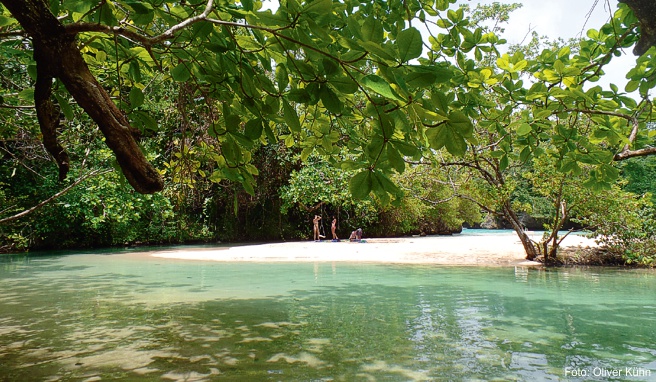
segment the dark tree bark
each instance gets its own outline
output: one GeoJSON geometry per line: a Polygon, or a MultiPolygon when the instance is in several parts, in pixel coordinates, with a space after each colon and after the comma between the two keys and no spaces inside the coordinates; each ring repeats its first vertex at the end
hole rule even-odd
{"type": "Polygon", "coordinates": [[[74,34],[70,34],[51,12],[45,0],[0,0],[17,20],[32,39],[38,75],[35,99],[39,121],[44,135],[44,143],[59,165],[61,177],[68,169],[68,158],[62,147],[57,143],[56,134],[58,115],[54,116],[54,105],[50,100],[50,83],[53,78],[59,78],[76,101],[97,124],[104,135],[108,146],[113,151],[125,177],[135,190],[141,193],[154,193],[163,189],[163,180],[160,174],[146,159],[139,147],[135,138],[139,132],[129,125],[128,121],[90,71],[77,46],[74,34]]]}
{"type": "Polygon", "coordinates": [[[656,1],[652,0],[619,0],[619,3],[624,3],[631,9],[638,19],[640,23],[640,38],[633,51],[635,55],[639,56],[643,54],[652,46],[656,46],[656,1]]]}
{"type": "Polygon", "coordinates": [[[60,111],[57,105],[51,101],[52,81],[53,79],[47,71],[47,66],[42,65],[38,65],[37,70],[37,80],[35,86],[34,98],[40,127],[43,137],[43,143],[46,149],[52,156],[55,160],[59,168],[59,181],[63,181],[68,173],[69,167],[69,157],[65,150],[59,143],[57,139],[58,129],[60,126],[59,117],[60,111]]]}

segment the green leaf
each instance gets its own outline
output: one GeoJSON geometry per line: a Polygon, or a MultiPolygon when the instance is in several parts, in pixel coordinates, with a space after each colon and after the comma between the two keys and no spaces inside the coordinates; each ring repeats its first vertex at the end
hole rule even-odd
{"type": "Polygon", "coordinates": [[[388,193],[382,189],[382,185],[379,184],[376,179],[375,179],[373,183],[373,190],[375,194],[379,199],[381,206],[385,206],[389,205],[390,201],[390,197],[388,193]]]}
{"type": "Polygon", "coordinates": [[[601,191],[605,189],[609,189],[611,188],[609,183],[605,182],[602,180],[597,179],[594,173],[595,172],[593,172],[588,180],[583,183],[583,185],[587,188],[591,189],[594,191],[601,191]]]}
{"type": "Polygon", "coordinates": [[[386,148],[388,161],[389,161],[391,166],[399,173],[403,173],[405,169],[405,162],[397,150],[392,145],[388,144],[386,148]]]}
{"type": "Polygon", "coordinates": [[[308,84],[307,84],[306,88],[305,88],[310,99],[309,103],[310,105],[314,105],[318,103],[320,99],[320,85],[316,82],[312,82],[308,84]]]}
{"type": "Polygon", "coordinates": [[[22,90],[18,94],[18,96],[21,100],[30,102],[34,102],[34,89],[30,88],[22,90]]]}
{"type": "Polygon", "coordinates": [[[55,97],[62,113],[64,114],[65,118],[71,121],[74,119],[74,114],[73,109],[68,101],[68,99],[55,94],[55,97]]]}
{"type": "Polygon", "coordinates": [[[306,162],[314,150],[314,146],[310,146],[312,147],[307,147],[302,150],[301,155],[301,160],[302,162],[306,162]]]}
{"type": "Polygon", "coordinates": [[[251,50],[255,51],[260,49],[263,47],[260,43],[250,36],[237,35],[235,39],[240,48],[247,50],[251,50]]]}
{"type": "Polygon", "coordinates": [[[0,15],[0,27],[3,27],[14,24],[17,24],[17,20],[16,19],[0,15]]]}
{"type": "Polygon", "coordinates": [[[230,114],[225,116],[225,124],[226,130],[233,133],[238,131],[240,126],[241,120],[239,116],[234,114],[230,114]]]}
{"type": "Polygon", "coordinates": [[[403,193],[386,175],[379,171],[372,172],[376,182],[382,186],[382,190],[393,195],[398,196],[404,195],[403,193]]]}
{"type": "Polygon", "coordinates": [[[570,160],[564,160],[562,165],[560,169],[561,172],[567,173],[571,173],[574,175],[580,175],[581,171],[581,169],[576,161],[570,160]]]}
{"type": "Polygon", "coordinates": [[[396,61],[395,57],[396,53],[392,48],[388,48],[387,46],[383,45],[370,41],[363,41],[360,45],[369,52],[377,56],[382,59],[390,62],[394,62],[396,61]]]}
{"type": "Polygon", "coordinates": [[[290,147],[294,146],[295,140],[294,141],[294,136],[290,134],[291,135],[287,135],[284,140],[285,146],[289,148],[290,147]]]}
{"type": "Polygon", "coordinates": [[[238,132],[229,132],[229,135],[234,138],[235,138],[238,143],[247,148],[252,148],[254,142],[243,134],[238,132]]]}
{"type": "Polygon", "coordinates": [[[367,153],[369,157],[373,160],[378,157],[383,150],[385,142],[383,138],[380,136],[374,136],[369,143],[366,148],[367,153]]]}
{"type": "Polygon", "coordinates": [[[326,109],[332,113],[336,114],[340,114],[342,110],[343,105],[338,96],[334,93],[330,87],[325,84],[322,84],[319,91],[321,101],[326,109]]]}
{"type": "Polygon", "coordinates": [[[276,137],[268,123],[264,123],[264,129],[266,137],[269,143],[276,143],[277,141],[276,137]]]}
{"type": "Polygon", "coordinates": [[[140,106],[144,103],[144,95],[140,88],[136,87],[137,86],[133,86],[130,90],[129,97],[132,108],[136,108],[140,106]]]}
{"type": "Polygon", "coordinates": [[[260,138],[263,131],[262,120],[258,118],[250,120],[246,123],[245,128],[244,135],[249,139],[254,141],[260,138]]]}
{"type": "Polygon", "coordinates": [[[453,23],[447,19],[441,18],[437,20],[437,26],[441,27],[439,28],[447,29],[453,26],[453,23]]]}
{"type": "Polygon", "coordinates": [[[137,110],[130,114],[135,117],[133,118],[138,121],[145,130],[157,131],[159,126],[158,125],[158,121],[153,118],[149,113],[143,111],[137,110]]]}
{"type": "Polygon", "coordinates": [[[311,104],[313,96],[308,92],[307,88],[301,88],[299,89],[293,89],[289,92],[287,97],[291,100],[298,103],[305,104],[311,104]]]}
{"type": "Polygon", "coordinates": [[[399,32],[396,42],[399,52],[399,57],[402,63],[417,58],[421,55],[423,48],[423,43],[421,33],[416,28],[412,27],[399,32]]]}
{"type": "Polygon", "coordinates": [[[153,12],[153,8],[152,5],[146,2],[131,0],[125,1],[125,5],[126,4],[133,9],[136,13],[141,14],[148,14],[149,12],[153,12]]]}
{"type": "Polygon", "coordinates": [[[388,115],[382,115],[380,118],[379,123],[383,137],[386,139],[390,139],[394,133],[396,127],[395,124],[394,119],[389,117],[388,115]]]}
{"type": "Polygon", "coordinates": [[[517,134],[520,136],[525,136],[531,133],[532,131],[530,124],[526,123],[522,123],[517,130],[517,134]]]}
{"type": "Polygon", "coordinates": [[[359,22],[360,19],[355,17],[348,17],[347,20],[348,31],[356,38],[359,39],[363,39],[362,32],[362,27],[360,23],[359,22]]]}
{"type": "Polygon", "coordinates": [[[284,119],[286,123],[292,132],[296,132],[301,133],[301,127],[300,123],[299,118],[294,108],[287,102],[283,100],[283,105],[284,119]]]}
{"type": "Polygon", "coordinates": [[[440,122],[449,119],[445,116],[424,108],[420,106],[416,103],[413,103],[410,108],[417,116],[427,121],[436,122],[440,122]]]}
{"type": "Polygon", "coordinates": [[[506,152],[502,150],[495,150],[490,152],[490,156],[493,158],[500,158],[506,155],[506,152]]]}
{"type": "Polygon", "coordinates": [[[547,109],[543,109],[536,112],[534,112],[534,118],[537,119],[542,119],[547,117],[551,115],[552,113],[552,111],[547,109]]]}
{"type": "Polygon", "coordinates": [[[467,144],[463,136],[450,126],[445,124],[435,128],[427,129],[426,134],[427,138],[431,147],[437,150],[446,147],[447,151],[452,154],[457,156],[461,156],[467,151],[467,144]]]}
{"type": "Polygon", "coordinates": [[[242,85],[244,92],[248,97],[253,98],[259,96],[259,88],[254,84],[252,76],[247,73],[243,73],[241,77],[242,85]]]}
{"type": "Polygon", "coordinates": [[[508,166],[509,164],[509,160],[507,155],[504,155],[499,162],[499,167],[500,171],[504,171],[508,166]]]}
{"type": "Polygon", "coordinates": [[[321,140],[321,145],[323,149],[324,149],[326,153],[331,153],[333,148],[332,143],[332,141],[329,135],[325,135],[321,140]]]}
{"type": "Polygon", "coordinates": [[[453,76],[453,72],[449,69],[441,67],[435,66],[427,68],[426,67],[412,66],[405,66],[408,70],[407,74],[402,75],[405,81],[408,86],[414,88],[416,87],[425,88],[435,83],[447,83],[453,76]]]}
{"type": "Polygon", "coordinates": [[[625,87],[625,91],[628,93],[630,93],[636,90],[637,90],[640,85],[640,81],[632,80],[630,80],[625,87]]]}
{"type": "Polygon", "coordinates": [[[214,183],[219,183],[221,182],[223,178],[222,173],[221,171],[216,170],[210,175],[209,180],[214,183]]]}
{"type": "Polygon", "coordinates": [[[616,181],[619,176],[619,171],[613,166],[609,164],[602,164],[598,169],[599,176],[605,181],[608,182],[612,182],[616,181]]]}
{"type": "Polygon", "coordinates": [[[448,19],[454,23],[457,23],[459,20],[458,15],[455,10],[450,9],[447,11],[447,15],[448,19]]]}
{"type": "Polygon", "coordinates": [[[453,98],[446,94],[442,92],[438,91],[433,91],[430,98],[431,104],[435,106],[436,108],[444,113],[447,113],[449,109],[449,105],[453,100],[453,98]]]}
{"type": "Polygon", "coordinates": [[[350,180],[349,185],[349,190],[354,198],[357,200],[361,200],[366,198],[372,190],[373,185],[372,178],[372,172],[368,169],[357,174],[350,180]]]}
{"type": "Polygon", "coordinates": [[[332,76],[339,73],[340,71],[340,66],[333,60],[332,59],[324,58],[322,61],[323,70],[323,74],[327,76],[332,76]]]}
{"type": "Polygon", "coordinates": [[[413,157],[416,155],[420,154],[420,153],[419,149],[415,146],[411,144],[404,142],[396,140],[392,140],[391,142],[397,150],[401,153],[406,156],[413,157]]]}
{"type": "Polygon", "coordinates": [[[289,23],[289,21],[285,15],[285,14],[274,13],[270,10],[260,12],[250,13],[246,14],[246,19],[250,24],[254,24],[266,26],[287,26],[289,23]]]}
{"type": "Polygon", "coordinates": [[[31,79],[36,80],[37,76],[37,70],[36,65],[32,64],[31,64],[27,66],[27,73],[31,79]]]}
{"type": "Polygon", "coordinates": [[[310,2],[305,5],[302,11],[303,13],[316,14],[322,16],[327,15],[325,14],[331,13],[332,7],[332,0],[315,0],[310,2]]]}
{"type": "Polygon", "coordinates": [[[256,195],[252,184],[251,181],[247,180],[241,182],[242,186],[247,193],[252,196],[256,195]]]}
{"type": "Polygon", "coordinates": [[[358,91],[358,84],[349,77],[343,76],[344,77],[331,78],[329,82],[334,86],[336,90],[345,94],[352,94],[358,91]]]}
{"type": "MultiPolygon", "coordinates": [[[[446,145],[447,149],[451,154],[459,156],[464,155],[465,151],[466,153],[467,147],[466,140],[461,138],[462,139],[455,139],[448,141],[446,145]]],[[[456,137],[458,136],[457,134],[456,137]]]]}
{"type": "Polygon", "coordinates": [[[285,90],[289,83],[289,78],[287,70],[284,64],[279,64],[276,68],[276,81],[278,84],[278,88],[281,93],[285,90]]]}
{"type": "Polygon", "coordinates": [[[221,151],[224,157],[228,163],[233,164],[237,164],[241,161],[242,157],[241,149],[235,141],[229,136],[221,145],[221,151]]]}
{"type": "Polygon", "coordinates": [[[371,74],[366,76],[362,78],[361,82],[363,86],[387,98],[400,101],[404,101],[396,93],[391,87],[389,83],[382,78],[376,75],[371,74]]]}
{"type": "Polygon", "coordinates": [[[141,66],[139,65],[139,61],[136,60],[131,62],[130,63],[128,71],[129,74],[131,79],[136,82],[141,82],[142,77],[141,74],[141,66]]]}
{"type": "Polygon", "coordinates": [[[454,111],[449,114],[449,119],[446,124],[459,132],[458,133],[464,137],[471,137],[473,133],[473,125],[470,119],[463,113],[459,111],[454,111]]]}
{"type": "Polygon", "coordinates": [[[181,63],[174,67],[171,71],[171,75],[174,81],[180,82],[184,82],[190,79],[191,75],[190,71],[185,63],[181,63]]]}
{"type": "Polygon", "coordinates": [[[522,162],[526,162],[529,158],[531,154],[530,146],[529,148],[528,146],[523,148],[520,154],[520,161],[522,162]]]}
{"type": "Polygon", "coordinates": [[[366,18],[360,30],[362,38],[365,42],[371,42],[377,45],[383,42],[384,36],[384,32],[383,27],[381,22],[378,18],[370,17],[366,18]]]}
{"type": "Polygon", "coordinates": [[[204,40],[211,34],[214,29],[213,24],[205,21],[200,21],[202,22],[197,22],[193,24],[192,29],[192,34],[193,32],[192,38],[198,39],[200,40],[204,40]]]}

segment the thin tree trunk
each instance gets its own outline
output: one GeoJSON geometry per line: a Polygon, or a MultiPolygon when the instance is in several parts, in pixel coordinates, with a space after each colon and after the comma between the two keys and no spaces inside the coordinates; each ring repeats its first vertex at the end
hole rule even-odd
{"type": "Polygon", "coordinates": [[[32,213],[36,211],[46,205],[52,202],[58,198],[66,194],[76,186],[85,180],[97,175],[107,173],[114,170],[94,170],[89,173],[82,176],[66,187],[62,190],[53,195],[34,206],[15,215],[0,219],[0,225],[19,219],[32,213]]]}
{"type": "Polygon", "coordinates": [[[531,261],[536,259],[539,255],[539,251],[530,238],[526,233],[526,232],[518,217],[510,205],[509,200],[504,203],[503,209],[504,217],[508,220],[519,237],[520,241],[524,248],[526,255],[526,259],[531,261]]]}
{"type": "Polygon", "coordinates": [[[39,123],[43,138],[43,143],[46,149],[56,161],[59,169],[59,182],[64,180],[69,170],[69,157],[65,150],[58,141],[57,136],[57,132],[60,125],[60,111],[57,105],[51,100],[53,79],[48,69],[48,65],[37,65],[37,79],[35,85],[34,99],[39,123]]]}

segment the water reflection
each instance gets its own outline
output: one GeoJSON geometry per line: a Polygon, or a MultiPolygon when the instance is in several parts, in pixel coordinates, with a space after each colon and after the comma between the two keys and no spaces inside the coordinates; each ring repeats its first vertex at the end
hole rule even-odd
{"type": "MultiPolygon", "coordinates": [[[[628,367],[656,372],[656,314],[655,308],[656,277],[653,272],[586,269],[539,270],[523,268],[453,268],[449,267],[358,265],[338,263],[292,264],[224,264],[157,260],[134,254],[86,255],[33,258],[27,257],[5,258],[0,268],[0,374],[9,380],[144,380],[205,381],[214,380],[377,380],[410,381],[441,380],[610,380],[614,377],[592,375],[593,370],[624,370],[628,367]],[[571,374],[581,371],[591,372],[584,377],[571,374]]],[[[644,374],[630,380],[650,380],[644,374]]]]}

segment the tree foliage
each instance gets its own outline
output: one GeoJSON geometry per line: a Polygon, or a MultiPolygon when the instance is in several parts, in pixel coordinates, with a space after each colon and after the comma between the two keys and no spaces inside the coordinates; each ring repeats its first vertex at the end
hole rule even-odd
{"type": "MultiPolygon", "coordinates": [[[[622,1],[610,21],[578,41],[542,46],[538,37],[528,47],[503,50],[502,25],[519,4],[479,7],[472,16],[466,7],[454,8],[455,0],[424,0],[379,2],[318,0],[309,1],[287,0],[268,10],[262,1],[198,0],[175,2],[118,0],[111,2],[25,0],[20,2],[0,0],[0,53],[4,58],[0,89],[1,151],[22,173],[42,177],[32,166],[36,157],[53,159],[58,169],[45,174],[65,183],[88,166],[102,167],[106,144],[127,182],[139,193],[155,193],[168,184],[174,210],[181,206],[206,217],[208,211],[238,212],[238,206],[272,193],[257,193],[258,177],[266,167],[257,157],[264,146],[296,150],[307,167],[298,169],[287,189],[286,201],[345,203],[349,196],[366,201],[373,195],[380,207],[399,206],[406,187],[402,175],[415,163],[441,156],[451,164],[476,170],[470,189],[459,189],[491,211],[503,211],[512,218],[516,171],[531,162],[546,160],[559,174],[553,178],[585,176],[584,185],[595,193],[611,189],[620,175],[614,161],[656,153],[651,126],[653,107],[648,94],[656,83],[656,53],[651,35],[648,0],[622,1]],[[606,88],[596,85],[612,58],[633,46],[640,55],[624,90],[613,84],[606,88]],[[326,180],[314,178],[327,162],[341,186],[334,192],[311,188],[326,180]],[[218,199],[207,195],[217,188],[227,193],[218,199]],[[233,198],[234,208],[226,208],[229,196],[233,198]],[[296,187],[297,179],[310,179],[296,187]],[[246,194],[233,189],[238,183],[246,194]]],[[[26,197],[15,190],[0,197],[12,205],[26,197]]],[[[15,209],[0,209],[4,215],[15,209]]]]}
{"type": "MultiPolygon", "coordinates": [[[[402,170],[402,155],[417,155],[416,148],[429,147],[460,155],[472,141],[472,118],[495,119],[495,111],[479,113],[486,104],[477,93],[488,88],[497,93],[501,102],[526,106],[525,118],[514,126],[522,136],[545,134],[539,122],[552,116],[590,114],[599,126],[593,138],[562,146],[564,170],[574,168],[583,155],[601,167],[591,175],[596,185],[612,180],[607,152],[594,145],[600,140],[626,149],[614,154],[628,156],[644,126],[639,117],[646,105],[636,105],[618,91],[584,90],[584,84],[599,78],[609,58],[637,42],[637,20],[628,7],[620,7],[611,23],[598,31],[591,30],[575,55],[569,49],[542,52],[535,60],[527,60],[520,54],[498,56],[495,67],[478,66],[470,57],[496,53],[499,40],[495,33],[471,23],[462,9],[449,9],[450,1],[372,4],[356,2],[335,3],[325,0],[284,2],[275,10],[263,10],[261,1],[242,3],[199,1],[172,3],[120,1],[98,4],[74,1],[53,2],[49,8],[42,0],[6,3],[4,28],[12,35],[29,36],[36,54],[32,61],[20,39],[13,40],[10,46],[22,52],[27,67],[36,68],[36,106],[46,146],[60,166],[60,178],[70,164],[56,138],[57,120],[53,116],[69,100],[65,93],[54,94],[48,78],[57,78],[70,94],[98,124],[129,182],[141,192],[153,192],[162,187],[160,176],[134,146],[135,125],[157,129],[156,120],[140,107],[145,101],[148,73],[160,72],[175,82],[191,82],[195,97],[210,97],[216,106],[210,131],[219,139],[216,180],[231,178],[241,181],[248,191],[253,187],[252,172],[243,153],[259,140],[276,141],[273,124],[284,123],[289,130],[287,138],[303,144],[307,154],[318,145],[336,145],[343,126],[360,138],[349,147],[362,153],[356,166],[364,171],[355,175],[350,185],[359,197],[370,193],[400,195],[386,174],[390,169],[402,170]],[[108,92],[101,87],[89,67],[109,69],[108,92]],[[425,54],[423,37],[414,24],[428,24],[430,34],[425,54]],[[524,87],[524,74],[530,74],[539,81],[524,87]],[[320,141],[301,127],[321,133],[320,141]],[[121,110],[131,113],[125,119],[121,110]]],[[[652,71],[649,51],[637,67],[627,90],[638,87],[644,95],[654,85],[645,73],[652,71]]],[[[528,139],[527,150],[531,153],[539,140],[528,139]]]]}

